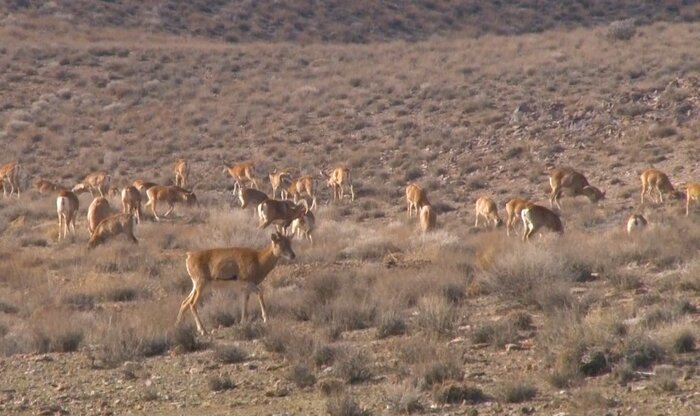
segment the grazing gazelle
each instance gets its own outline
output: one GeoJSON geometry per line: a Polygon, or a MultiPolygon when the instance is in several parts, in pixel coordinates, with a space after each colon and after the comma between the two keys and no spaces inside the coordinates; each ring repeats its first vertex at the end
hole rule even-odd
{"type": "Polygon", "coordinates": [[[138,241],[134,235],[133,228],[133,214],[129,213],[127,214],[117,213],[101,221],[92,233],[88,244],[88,248],[91,249],[102,243],[107,239],[123,233],[133,243],[138,244],[138,241]]]}
{"type": "Polygon", "coordinates": [[[312,199],[311,209],[316,208],[316,198],[314,192],[314,177],[306,175],[292,181],[287,188],[282,190],[282,199],[288,199],[292,198],[295,203],[305,194],[312,199]]]}
{"type": "Polygon", "coordinates": [[[87,216],[87,224],[89,233],[92,234],[97,227],[100,222],[108,217],[113,214],[112,209],[107,199],[102,197],[95,197],[89,206],[87,216]]]}
{"type": "Polygon", "coordinates": [[[686,194],[686,216],[690,215],[689,214],[690,204],[691,200],[696,202],[696,205],[700,200],[700,183],[692,183],[687,185],[686,194]]]}
{"type": "Polygon", "coordinates": [[[312,233],[315,228],[315,217],[312,211],[309,210],[304,214],[294,220],[291,224],[291,236],[296,236],[300,238],[305,238],[313,245],[314,243],[312,233]]]}
{"type": "Polygon", "coordinates": [[[548,208],[538,205],[532,205],[527,207],[522,210],[521,217],[524,227],[523,241],[529,240],[531,236],[543,227],[560,234],[564,232],[562,223],[558,215],[548,208]]]}
{"type": "Polygon", "coordinates": [[[424,204],[420,209],[419,217],[421,232],[425,233],[429,232],[435,229],[437,220],[437,216],[435,211],[430,204],[424,204]]]}
{"type": "Polygon", "coordinates": [[[187,184],[189,173],[189,166],[188,162],[184,159],[178,159],[175,164],[174,170],[175,178],[175,185],[182,188],[185,188],[187,184]]]}
{"type": "Polygon", "coordinates": [[[533,204],[532,202],[526,199],[518,198],[511,198],[506,204],[507,222],[506,224],[507,236],[510,236],[510,232],[511,230],[515,231],[515,223],[521,221],[521,214],[523,209],[533,204]]]}
{"type": "Polygon", "coordinates": [[[352,202],[355,198],[354,188],[350,176],[350,171],[347,167],[338,166],[328,174],[321,170],[320,173],[323,178],[327,180],[327,184],[333,191],[333,200],[339,199],[342,200],[344,196],[344,188],[346,183],[349,187],[352,202]]]}
{"type": "Polygon", "coordinates": [[[62,186],[41,178],[39,178],[34,182],[34,187],[40,194],[49,193],[56,193],[62,191],[68,190],[68,188],[62,186]]]}
{"type": "Polygon", "coordinates": [[[555,205],[561,210],[561,206],[559,200],[564,192],[573,196],[584,195],[593,203],[597,202],[605,198],[605,193],[595,187],[590,185],[588,181],[582,173],[570,168],[559,168],[551,171],[549,180],[552,191],[550,198],[550,209],[555,205]]]}
{"type": "Polygon", "coordinates": [[[194,192],[186,190],[176,186],[156,186],[149,188],[146,192],[148,200],[145,206],[150,206],[153,214],[156,220],[160,222],[160,218],[157,213],[156,208],[158,202],[163,202],[167,204],[169,209],[163,216],[167,217],[174,209],[175,204],[182,202],[189,204],[196,204],[197,200],[194,192]]]}
{"type": "Polygon", "coordinates": [[[247,313],[247,303],[251,293],[257,294],[261,310],[263,322],[267,322],[267,316],[261,284],[276,265],[280,256],[292,261],[295,257],[290,238],[274,232],[271,236],[271,243],[261,250],[242,247],[220,248],[197,251],[187,252],[186,267],[193,284],[192,290],[182,303],[177,316],[176,325],[180,322],[184,311],[189,308],[194,318],[198,331],[203,335],[207,333],[197,311],[197,305],[206,286],[210,283],[218,281],[225,282],[236,282],[243,286],[241,322],[245,321],[247,313]]]}
{"type": "Polygon", "coordinates": [[[95,194],[99,193],[99,196],[105,197],[110,183],[111,177],[106,171],[96,171],[86,176],[81,182],[74,186],[72,190],[74,193],[78,193],[89,190],[93,196],[98,196],[95,194]]]}
{"type": "Polygon", "coordinates": [[[682,195],[677,191],[676,191],[666,174],[656,169],[646,169],[641,173],[640,178],[642,184],[641,197],[641,203],[643,204],[645,200],[645,196],[647,193],[654,203],[663,203],[663,194],[665,193],[671,195],[674,199],[679,199],[682,195]],[[658,193],[659,201],[654,198],[652,192],[654,189],[658,193]]]}
{"type": "Polygon", "coordinates": [[[425,205],[430,205],[430,202],[427,197],[427,192],[417,185],[413,183],[407,185],[405,192],[406,196],[407,208],[407,215],[410,219],[414,211],[417,216],[420,209],[425,205]]]}
{"type": "Polygon", "coordinates": [[[644,229],[648,224],[648,222],[645,217],[639,214],[631,214],[628,218],[626,225],[626,229],[628,234],[638,233],[644,229]]]}
{"type": "Polygon", "coordinates": [[[478,227],[480,217],[485,217],[487,226],[493,221],[494,227],[498,227],[503,223],[498,213],[497,204],[491,198],[486,196],[482,196],[476,201],[475,208],[475,223],[474,227],[478,227]]]}
{"type": "Polygon", "coordinates": [[[135,220],[137,224],[140,223],[141,211],[141,207],[142,197],[140,191],[136,187],[132,186],[128,186],[123,188],[121,192],[122,213],[126,214],[130,213],[134,215],[135,220]]]}
{"type": "Polygon", "coordinates": [[[273,194],[272,195],[273,199],[277,197],[277,190],[281,188],[282,192],[284,192],[283,188],[285,181],[291,181],[291,177],[287,169],[279,171],[275,170],[269,174],[269,178],[271,185],[273,194]]]}
{"type": "Polygon", "coordinates": [[[10,162],[0,167],[0,181],[2,184],[4,197],[7,197],[6,182],[9,184],[10,188],[9,196],[11,196],[16,190],[18,199],[20,196],[19,176],[21,169],[21,165],[17,162],[10,162]]]}
{"type": "Polygon", "coordinates": [[[228,172],[238,186],[242,187],[245,182],[250,182],[255,189],[259,189],[256,179],[254,177],[254,163],[251,161],[246,161],[238,164],[228,165],[224,165],[224,172],[228,172]]]}
{"type": "Polygon", "coordinates": [[[59,227],[58,240],[67,238],[69,230],[69,228],[73,236],[75,233],[75,221],[79,207],[79,199],[72,191],[60,191],[57,197],[56,203],[57,207],[58,223],[59,227]]]}

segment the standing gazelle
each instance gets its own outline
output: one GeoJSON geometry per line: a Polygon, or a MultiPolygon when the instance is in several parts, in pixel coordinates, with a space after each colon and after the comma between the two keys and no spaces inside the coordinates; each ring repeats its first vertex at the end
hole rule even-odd
{"type": "Polygon", "coordinates": [[[511,230],[515,231],[515,223],[521,221],[521,216],[522,210],[533,204],[532,202],[526,199],[520,198],[512,198],[507,202],[505,206],[507,215],[507,220],[506,224],[507,236],[510,236],[510,232],[511,230]]]}
{"type": "Polygon", "coordinates": [[[327,180],[328,187],[332,188],[334,201],[337,199],[342,200],[344,196],[344,188],[347,183],[350,191],[351,201],[354,201],[355,197],[354,187],[353,186],[350,175],[350,171],[347,167],[338,166],[328,174],[321,170],[320,173],[323,178],[327,180]]]}
{"type": "Polygon", "coordinates": [[[94,232],[100,222],[112,215],[113,213],[112,209],[107,199],[102,197],[95,197],[91,203],[88,208],[87,219],[87,223],[88,231],[91,235],[94,232]]]}
{"type": "Polygon", "coordinates": [[[242,187],[246,182],[250,182],[255,189],[259,189],[257,182],[254,176],[254,161],[246,161],[241,163],[230,165],[224,165],[224,172],[228,172],[228,173],[234,180],[235,184],[238,184],[239,187],[242,187]]]}
{"type": "Polygon", "coordinates": [[[560,211],[561,207],[559,200],[563,193],[566,192],[574,196],[583,195],[587,197],[591,202],[595,203],[605,198],[605,193],[599,189],[591,185],[583,174],[571,168],[559,168],[551,171],[549,180],[552,190],[550,198],[550,208],[552,208],[555,204],[560,211]]]}
{"type": "Polygon", "coordinates": [[[687,185],[686,194],[686,216],[688,216],[690,207],[691,200],[696,202],[696,205],[700,200],[700,183],[692,183],[687,185]]]}
{"type": "Polygon", "coordinates": [[[175,186],[182,187],[180,188],[185,188],[187,184],[189,173],[189,166],[188,162],[184,159],[178,159],[175,164],[174,170],[175,178],[175,186]]]}
{"type": "Polygon", "coordinates": [[[425,205],[430,205],[430,202],[427,197],[427,192],[419,186],[414,183],[411,183],[407,185],[405,192],[406,196],[407,210],[407,215],[410,219],[414,211],[417,216],[422,207],[425,205]]]}
{"type": "Polygon", "coordinates": [[[216,281],[237,282],[243,286],[243,293],[241,322],[245,321],[247,313],[247,305],[250,294],[256,293],[260,305],[263,321],[267,323],[267,316],[262,289],[260,285],[276,265],[280,256],[292,261],[295,257],[290,239],[279,233],[273,233],[271,237],[271,243],[261,250],[242,247],[208,249],[199,251],[187,252],[186,267],[193,284],[192,290],[182,303],[177,316],[176,325],[181,321],[182,315],[188,307],[192,313],[198,330],[202,335],[207,333],[197,311],[197,305],[204,289],[208,284],[216,281]]]}
{"type": "Polygon", "coordinates": [[[281,188],[282,192],[284,192],[284,186],[286,181],[291,181],[291,177],[287,169],[279,171],[275,170],[269,174],[269,179],[271,184],[272,190],[272,197],[274,200],[277,196],[277,190],[281,188]]]}
{"type": "Polygon", "coordinates": [[[79,207],[79,199],[72,191],[60,191],[57,197],[56,203],[57,207],[58,223],[59,227],[58,240],[67,238],[69,230],[71,230],[72,235],[75,235],[75,221],[79,207]]]}
{"type": "Polygon", "coordinates": [[[3,191],[3,196],[7,198],[7,193],[5,185],[6,181],[10,187],[9,197],[16,191],[18,199],[20,197],[19,174],[20,174],[21,166],[18,162],[10,162],[0,167],[0,182],[2,183],[3,191]]]}

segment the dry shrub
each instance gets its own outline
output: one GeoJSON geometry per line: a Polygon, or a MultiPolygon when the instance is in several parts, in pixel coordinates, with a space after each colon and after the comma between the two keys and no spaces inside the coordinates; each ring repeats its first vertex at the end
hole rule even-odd
{"type": "Polygon", "coordinates": [[[217,361],[226,364],[240,363],[248,359],[249,355],[247,351],[240,347],[236,345],[229,345],[225,346],[220,346],[215,349],[214,355],[217,361]]]}
{"type": "Polygon", "coordinates": [[[625,20],[618,20],[613,22],[609,24],[606,32],[606,36],[610,39],[615,40],[628,41],[636,34],[635,19],[627,19],[625,20]]]}
{"type": "Polygon", "coordinates": [[[520,403],[531,400],[537,395],[537,389],[533,386],[524,382],[509,382],[502,386],[498,394],[500,400],[506,403],[520,403]]]}
{"type": "Polygon", "coordinates": [[[440,386],[434,390],[433,396],[436,402],[443,404],[460,404],[462,403],[477,404],[487,400],[487,397],[482,390],[477,387],[467,385],[462,383],[452,382],[440,386]]]}
{"type": "Polygon", "coordinates": [[[386,400],[388,403],[388,408],[396,412],[406,414],[419,413],[423,411],[424,407],[422,403],[422,396],[420,390],[413,384],[408,382],[404,382],[401,384],[396,384],[388,387],[386,393],[386,400]]]}
{"type": "Polygon", "coordinates": [[[297,363],[290,368],[287,378],[295,384],[298,388],[304,388],[313,386],[316,382],[316,377],[314,374],[313,368],[307,364],[301,363],[297,363]]]}
{"type": "Polygon", "coordinates": [[[212,375],[207,378],[207,383],[210,389],[211,390],[216,392],[230,390],[236,388],[235,384],[232,380],[229,374],[225,374],[221,375],[212,375]]]}
{"type": "Polygon", "coordinates": [[[443,297],[435,295],[429,295],[420,299],[418,303],[418,314],[416,322],[419,327],[428,333],[439,336],[448,336],[452,334],[457,323],[457,310],[454,305],[449,302],[443,297]]]}
{"type": "Polygon", "coordinates": [[[362,408],[353,398],[348,395],[343,395],[341,396],[336,396],[329,399],[326,404],[326,410],[329,416],[371,416],[371,411],[362,408]]]}
{"type": "Polygon", "coordinates": [[[368,356],[364,352],[358,351],[353,351],[346,354],[336,361],[335,368],[337,375],[350,384],[358,384],[369,380],[372,376],[372,370],[369,364],[368,356]]]}
{"type": "Polygon", "coordinates": [[[406,323],[402,316],[398,312],[391,310],[381,313],[381,316],[377,328],[377,338],[382,339],[393,336],[397,336],[405,334],[407,329],[406,323]]]}

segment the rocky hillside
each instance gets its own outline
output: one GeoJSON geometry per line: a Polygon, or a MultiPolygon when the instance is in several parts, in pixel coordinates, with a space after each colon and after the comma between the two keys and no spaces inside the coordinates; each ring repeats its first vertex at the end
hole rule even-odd
{"type": "Polygon", "coordinates": [[[700,7],[695,2],[678,0],[581,0],[564,2],[557,0],[529,0],[484,2],[477,0],[431,0],[406,2],[398,1],[291,0],[287,1],[265,0],[243,1],[207,0],[177,1],[171,0],[142,1],[138,0],[106,1],[68,0],[47,1],[41,0],[8,0],[0,8],[0,15],[6,19],[46,16],[59,18],[75,25],[100,28],[110,26],[221,39],[232,42],[267,41],[322,41],[360,43],[401,39],[411,41],[425,39],[430,36],[462,33],[477,36],[489,33],[500,34],[518,34],[543,31],[554,28],[588,27],[634,17],[639,24],[657,21],[695,21],[700,15],[700,7]]]}

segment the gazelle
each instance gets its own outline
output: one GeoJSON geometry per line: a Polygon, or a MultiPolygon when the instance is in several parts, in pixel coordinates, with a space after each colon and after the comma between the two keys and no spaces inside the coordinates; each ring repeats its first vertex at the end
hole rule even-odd
{"type": "Polygon", "coordinates": [[[141,211],[141,207],[142,197],[140,191],[136,187],[132,186],[128,186],[123,188],[121,192],[122,212],[124,214],[131,213],[134,217],[137,224],[140,223],[141,211]]]}
{"type": "Polygon", "coordinates": [[[175,186],[182,187],[180,188],[185,188],[187,184],[189,173],[189,166],[188,162],[184,159],[178,159],[175,164],[174,168],[175,180],[175,186]]]}
{"type": "Polygon", "coordinates": [[[302,200],[300,204],[296,204],[291,201],[284,201],[267,199],[258,205],[258,213],[260,220],[259,228],[265,228],[271,224],[275,224],[277,228],[278,232],[282,232],[286,233],[287,229],[295,219],[299,218],[310,211],[306,200],[302,200]]]}
{"type": "Polygon", "coordinates": [[[348,185],[351,197],[351,201],[354,201],[355,197],[354,189],[350,175],[350,170],[345,167],[339,166],[328,174],[321,170],[320,173],[323,178],[327,180],[327,184],[329,188],[332,188],[333,192],[333,200],[339,199],[342,200],[344,196],[344,188],[346,184],[348,185]]]}
{"type": "Polygon", "coordinates": [[[306,213],[292,221],[291,226],[291,236],[296,236],[300,238],[304,238],[308,240],[313,246],[314,243],[312,233],[315,228],[315,217],[312,211],[308,210],[306,213]]]}
{"type": "Polygon", "coordinates": [[[524,227],[523,241],[529,240],[531,236],[544,227],[554,232],[561,234],[564,232],[562,223],[558,215],[548,208],[538,205],[532,205],[527,207],[522,210],[521,217],[524,227]]]}
{"type": "Polygon", "coordinates": [[[269,174],[269,178],[272,188],[272,193],[273,191],[272,197],[273,199],[277,197],[277,190],[280,189],[284,192],[283,186],[285,181],[291,181],[291,176],[287,169],[279,171],[275,170],[269,174]]]}
{"type": "Polygon", "coordinates": [[[409,183],[406,188],[407,215],[410,219],[414,211],[417,216],[420,209],[425,205],[430,205],[430,202],[427,197],[427,192],[417,185],[413,183],[409,183]]]}
{"type": "Polygon", "coordinates": [[[131,213],[126,214],[118,213],[107,218],[100,222],[92,233],[88,245],[89,250],[93,248],[110,238],[123,233],[133,243],[137,244],[138,242],[133,232],[134,223],[133,216],[131,213]]]}
{"type": "Polygon", "coordinates": [[[72,192],[79,193],[89,190],[94,197],[98,192],[100,196],[105,197],[112,177],[105,171],[96,171],[86,176],[83,180],[72,188],[72,192]]]}
{"type": "Polygon", "coordinates": [[[146,191],[148,200],[145,206],[150,206],[153,214],[156,220],[160,222],[160,218],[158,215],[156,210],[158,202],[163,202],[167,204],[169,209],[163,216],[166,217],[173,211],[176,203],[196,204],[197,200],[194,192],[186,190],[176,186],[162,186],[158,185],[150,188],[146,191]]]}
{"type": "Polygon", "coordinates": [[[627,234],[632,235],[633,233],[637,233],[643,230],[648,224],[648,222],[645,217],[639,214],[633,214],[628,217],[626,225],[627,234]]]}
{"type": "Polygon", "coordinates": [[[497,204],[491,198],[486,196],[482,196],[476,201],[475,206],[475,223],[474,227],[478,227],[480,217],[485,217],[487,226],[493,221],[495,227],[501,226],[502,222],[498,212],[497,204]]]}
{"type": "Polygon", "coordinates": [[[193,284],[192,290],[182,303],[177,316],[176,325],[180,322],[184,311],[189,308],[192,313],[199,333],[203,335],[207,333],[197,311],[197,305],[206,286],[213,282],[236,282],[243,287],[241,322],[245,321],[249,296],[252,292],[257,295],[261,310],[263,322],[267,322],[267,316],[261,284],[269,273],[274,269],[280,257],[293,260],[295,256],[290,239],[279,233],[271,234],[271,243],[261,250],[242,247],[220,248],[187,252],[186,267],[193,284]]]}
{"type": "Polygon", "coordinates": [[[34,182],[34,187],[40,194],[49,193],[53,193],[63,191],[69,190],[65,187],[41,178],[39,178],[34,182]]]}
{"type": "Polygon", "coordinates": [[[56,204],[57,208],[58,222],[59,227],[58,240],[67,238],[69,229],[71,230],[72,235],[75,235],[75,221],[79,207],[79,199],[72,191],[60,191],[57,197],[56,204]]]}
{"type": "Polygon", "coordinates": [[[641,203],[643,204],[645,200],[645,196],[647,193],[654,203],[663,203],[663,194],[666,193],[677,199],[680,197],[680,193],[676,191],[666,174],[656,169],[646,169],[641,173],[640,178],[642,184],[641,199],[641,203]],[[655,190],[659,197],[659,201],[656,201],[652,194],[652,190],[655,190]]]}
{"type": "Polygon", "coordinates": [[[700,200],[700,183],[692,183],[687,185],[686,194],[686,216],[690,215],[689,214],[689,209],[691,200],[696,202],[696,205],[700,200]]]}
{"type": "Polygon", "coordinates": [[[245,209],[250,206],[252,206],[254,210],[254,215],[257,215],[257,208],[259,204],[268,199],[268,196],[263,192],[256,189],[248,188],[242,188],[236,183],[234,186],[234,193],[238,198],[241,204],[241,208],[245,209]]]}
{"type": "Polygon", "coordinates": [[[588,181],[582,173],[570,168],[558,168],[550,172],[549,180],[552,191],[550,198],[550,208],[552,208],[555,204],[560,211],[561,207],[559,200],[562,195],[565,191],[572,196],[585,195],[591,202],[595,203],[605,198],[605,193],[595,187],[590,185],[588,181]]]}
{"type": "Polygon", "coordinates": [[[107,199],[103,197],[95,197],[89,206],[87,216],[87,224],[89,233],[92,234],[97,227],[100,222],[113,214],[112,209],[107,199]]]}
{"type": "Polygon", "coordinates": [[[300,197],[304,194],[308,195],[312,199],[311,209],[316,208],[316,198],[314,192],[314,177],[306,175],[292,181],[287,188],[282,190],[282,199],[290,199],[290,195],[295,203],[297,203],[300,197]]]}
{"type": "Polygon", "coordinates": [[[523,209],[534,204],[530,201],[525,199],[519,198],[513,198],[506,203],[507,222],[506,224],[507,236],[510,236],[511,229],[515,231],[515,223],[521,221],[521,214],[523,209]]]}
{"type": "Polygon", "coordinates": [[[16,191],[18,199],[20,195],[19,177],[21,169],[21,165],[17,162],[10,162],[0,167],[0,182],[2,183],[3,191],[3,196],[6,197],[8,196],[6,188],[6,181],[10,188],[9,197],[16,191]]]}
{"type": "Polygon", "coordinates": [[[150,188],[154,186],[158,186],[158,184],[157,183],[142,181],[144,180],[135,180],[132,184],[132,186],[142,192],[145,192],[150,188]]]}
{"type": "Polygon", "coordinates": [[[228,166],[224,164],[224,172],[228,172],[235,182],[240,188],[246,182],[250,182],[255,189],[259,189],[256,179],[254,177],[254,163],[251,161],[246,161],[241,163],[228,166]]]}
{"type": "Polygon", "coordinates": [[[436,226],[437,216],[435,211],[430,204],[426,204],[421,207],[419,216],[420,222],[420,227],[423,233],[426,233],[433,230],[436,226]]]}

